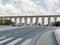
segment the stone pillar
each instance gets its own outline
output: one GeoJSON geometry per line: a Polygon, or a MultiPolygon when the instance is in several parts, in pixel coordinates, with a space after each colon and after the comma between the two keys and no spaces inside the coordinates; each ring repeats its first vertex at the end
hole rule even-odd
{"type": "Polygon", "coordinates": [[[12,21],[12,18],[9,18],[10,21],[12,21]]]}
{"type": "Polygon", "coordinates": [[[17,22],[17,18],[14,18],[14,22],[17,27],[16,20],[17,22]]]}
{"type": "Polygon", "coordinates": [[[36,25],[38,25],[38,17],[36,17],[36,25]]]}
{"type": "Polygon", "coordinates": [[[8,18],[4,17],[6,18],[3,18],[3,24],[6,22],[4,21],[8,18]]]}
{"type": "Polygon", "coordinates": [[[57,17],[54,17],[54,22],[57,22],[57,17]]]}
{"type": "Polygon", "coordinates": [[[42,17],[42,26],[44,26],[44,17],[42,17]]]}
{"type": "Polygon", "coordinates": [[[30,25],[34,25],[32,23],[33,18],[31,16],[30,21],[30,25]]]}
{"type": "Polygon", "coordinates": [[[25,25],[27,25],[27,17],[25,17],[25,25]]]}
{"type": "Polygon", "coordinates": [[[19,23],[21,27],[22,25],[22,18],[18,19],[21,21],[19,23]]]}
{"type": "Polygon", "coordinates": [[[50,26],[50,17],[48,17],[48,26],[50,26]]]}
{"type": "Polygon", "coordinates": [[[3,17],[3,25],[4,23],[5,17],[4,19],[3,17]]]}

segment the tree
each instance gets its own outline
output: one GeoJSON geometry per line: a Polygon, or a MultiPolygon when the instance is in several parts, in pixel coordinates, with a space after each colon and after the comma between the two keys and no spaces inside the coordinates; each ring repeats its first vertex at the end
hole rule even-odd
{"type": "Polygon", "coordinates": [[[41,26],[41,23],[38,23],[39,26],[41,26]]]}
{"type": "Polygon", "coordinates": [[[13,25],[15,23],[7,19],[4,20],[4,25],[13,25]]]}
{"type": "Polygon", "coordinates": [[[58,21],[53,23],[52,22],[52,26],[56,26],[56,27],[60,26],[60,21],[58,21]]]}
{"type": "Polygon", "coordinates": [[[4,24],[3,23],[3,18],[0,18],[0,25],[4,24]]]}
{"type": "MultiPolygon", "coordinates": [[[[39,26],[41,26],[41,23],[38,23],[39,26]]],[[[36,21],[35,24],[36,25],[37,25],[36,21]]]]}
{"type": "Polygon", "coordinates": [[[14,22],[10,21],[11,20],[5,19],[3,21],[3,18],[0,18],[0,25],[14,25],[14,22]],[[4,22],[4,23],[3,24],[3,22],[4,22]]]}

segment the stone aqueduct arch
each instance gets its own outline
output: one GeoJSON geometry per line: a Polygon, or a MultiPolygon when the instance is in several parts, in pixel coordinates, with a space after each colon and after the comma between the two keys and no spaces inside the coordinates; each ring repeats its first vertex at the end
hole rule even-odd
{"type": "Polygon", "coordinates": [[[38,26],[38,20],[39,22],[38,18],[41,18],[42,20],[42,24],[43,26],[45,22],[44,21],[45,17],[49,18],[48,19],[48,25],[50,25],[50,18],[53,17],[55,22],[57,21],[57,17],[60,17],[60,15],[43,15],[41,16],[0,16],[0,18],[4,18],[2,19],[7,18],[9,18],[11,21],[13,17],[15,21],[15,25],[18,17],[19,18],[19,22],[21,26],[22,24],[22,18],[26,19],[25,20],[25,25],[27,25],[27,18],[30,18],[30,23],[32,26],[33,22],[32,22],[34,17],[36,18],[36,23],[38,26]]]}

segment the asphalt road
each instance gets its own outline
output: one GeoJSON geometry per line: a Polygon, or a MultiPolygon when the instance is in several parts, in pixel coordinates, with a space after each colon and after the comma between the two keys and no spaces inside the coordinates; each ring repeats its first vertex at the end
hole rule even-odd
{"type": "MultiPolygon", "coordinates": [[[[30,41],[31,42],[32,41],[34,37],[40,33],[40,32],[44,30],[48,30],[48,27],[46,26],[41,26],[43,27],[37,26],[32,26],[28,27],[21,27],[13,29],[2,31],[0,33],[0,45],[28,45],[30,41]]],[[[49,27],[49,28],[53,29],[50,27],[49,27]]],[[[4,29],[4,28],[3,27],[3,29],[4,29]]]]}

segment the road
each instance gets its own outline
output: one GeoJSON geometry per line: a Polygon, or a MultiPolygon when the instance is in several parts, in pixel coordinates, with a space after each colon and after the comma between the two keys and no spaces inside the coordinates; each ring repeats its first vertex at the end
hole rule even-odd
{"type": "MultiPolygon", "coordinates": [[[[10,30],[5,30],[5,31],[2,31],[0,32],[0,45],[28,45],[30,41],[31,42],[36,35],[38,35],[38,33],[40,33],[42,30],[45,30],[48,29],[48,27],[47,26],[30,26],[30,27],[21,27],[21,28],[19,27],[20,28],[10,29],[10,30]]],[[[49,28],[50,28],[50,27],[49,28]]]]}

